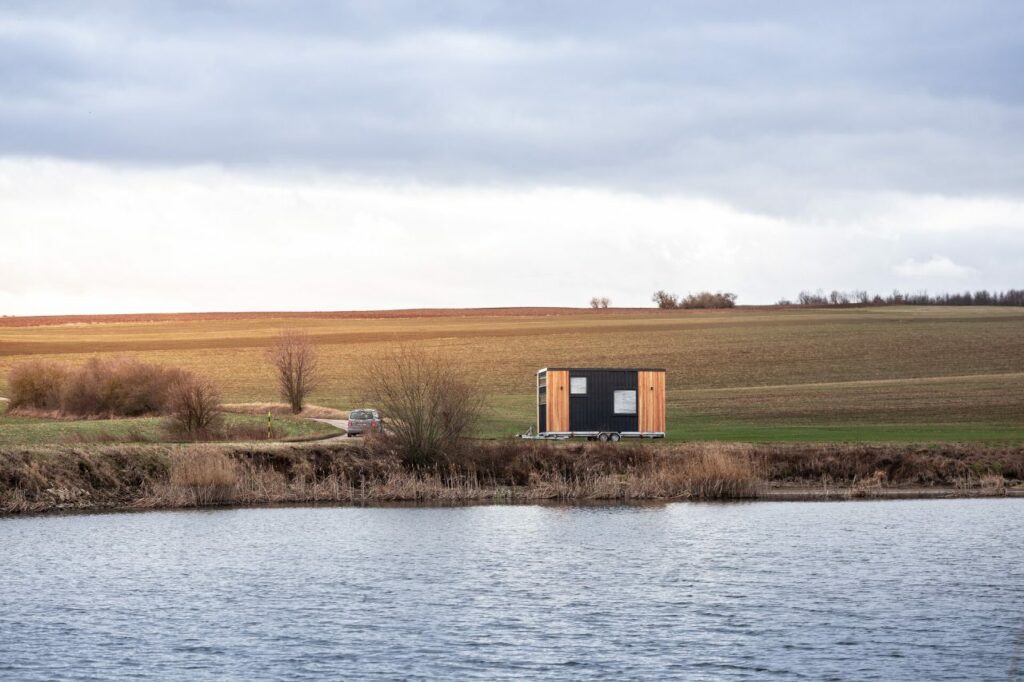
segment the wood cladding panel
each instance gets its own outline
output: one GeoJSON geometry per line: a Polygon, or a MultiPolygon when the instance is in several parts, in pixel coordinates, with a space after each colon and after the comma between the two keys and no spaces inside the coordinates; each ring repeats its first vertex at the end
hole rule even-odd
{"type": "Polygon", "coordinates": [[[639,428],[640,432],[666,432],[666,391],[665,372],[655,371],[639,371],[638,376],[638,394],[639,428]]]}
{"type": "Polygon", "coordinates": [[[570,423],[569,416],[569,372],[564,370],[547,371],[547,432],[568,432],[570,423]]]}

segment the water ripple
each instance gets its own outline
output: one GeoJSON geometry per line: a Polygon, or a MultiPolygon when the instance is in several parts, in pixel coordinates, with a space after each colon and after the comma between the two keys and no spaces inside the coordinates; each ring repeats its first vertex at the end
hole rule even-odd
{"type": "Polygon", "coordinates": [[[0,679],[311,679],[331,678],[589,679],[1013,679],[1024,666],[1024,548],[1024,500],[952,500],[835,503],[681,504],[646,507],[481,507],[416,509],[290,508],[1,519],[0,529],[0,679]]]}

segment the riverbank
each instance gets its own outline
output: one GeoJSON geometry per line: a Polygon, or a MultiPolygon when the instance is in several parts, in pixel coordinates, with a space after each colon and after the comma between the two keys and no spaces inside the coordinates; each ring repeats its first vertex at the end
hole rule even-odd
{"type": "Polygon", "coordinates": [[[327,441],[319,443],[47,446],[0,449],[0,514],[87,510],[186,508],[204,506],[309,503],[370,504],[397,502],[454,504],[466,503],[761,499],[769,500],[1024,495],[1024,447],[956,445],[749,445],[702,443],[661,446],[633,446],[581,443],[553,445],[513,441],[483,442],[431,469],[412,471],[404,467],[396,455],[345,442],[327,441]]]}

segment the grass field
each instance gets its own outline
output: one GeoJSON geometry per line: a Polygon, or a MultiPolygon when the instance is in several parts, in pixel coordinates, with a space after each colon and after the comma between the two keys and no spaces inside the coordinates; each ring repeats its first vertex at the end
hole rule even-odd
{"type": "Polygon", "coordinates": [[[263,361],[263,351],[279,329],[299,327],[317,338],[327,375],[312,402],[345,410],[361,402],[359,370],[368,358],[395,344],[413,343],[454,357],[482,382],[493,397],[484,435],[497,436],[523,430],[532,423],[535,371],[542,366],[659,366],[668,369],[669,436],[674,440],[777,441],[1024,441],[1024,308],[890,307],[862,308],[742,308],[722,311],[592,310],[546,309],[369,313],[253,314],[71,318],[0,318],[0,396],[4,393],[7,368],[26,357],[54,358],[74,364],[94,355],[131,355],[146,360],[190,368],[214,378],[230,402],[267,402],[277,398],[272,376],[263,361]]]}
{"type": "MultiPolygon", "coordinates": [[[[91,420],[60,420],[0,415],[0,446],[63,443],[67,444],[117,442],[162,442],[168,439],[163,426],[163,419],[158,417],[91,420]]],[[[323,423],[302,419],[274,417],[273,424],[275,436],[281,439],[301,439],[315,436],[342,433],[338,429],[323,423]]],[[[266,417],[234,414],[226,414],[225,419],[230,426],[247,426],[256,431],[265,431],[267,422],[266,417]]]]}

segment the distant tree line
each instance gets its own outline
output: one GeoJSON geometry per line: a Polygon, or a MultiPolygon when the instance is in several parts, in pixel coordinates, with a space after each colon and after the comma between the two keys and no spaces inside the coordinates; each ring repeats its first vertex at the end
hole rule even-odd
{"type": "MultiPolygon", "coordinates": [[[[833,290],[827,294],[820,289],[815,292],[801,291],[794,303],[800,305],[891,305],[895,304],[910,305],[991,306],[1024,306],[1024,290],[1011,289],[1003,292],[982,290],[973,292],[930,294],[924,291],[914,293],[895,290],[888,295],[870,294],[864,290],[856,290],[848,292],[833,290]]],[[[777,305],[793,305],[794,301],[782,298],[777,305]]]]}
{"type": "Polygon", "coordinates": [[[675,294],[660,290],[653,294],[652,299],[658,308],[665,309],[729,308],[734,308],[737,296],[732,293],[718,292],[714,293],[706,291],[688,295],[682,298],[675,294]]]}

